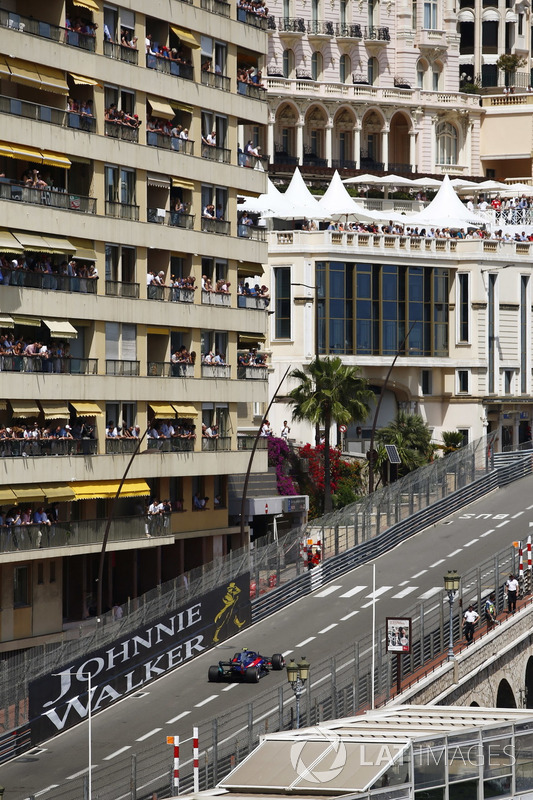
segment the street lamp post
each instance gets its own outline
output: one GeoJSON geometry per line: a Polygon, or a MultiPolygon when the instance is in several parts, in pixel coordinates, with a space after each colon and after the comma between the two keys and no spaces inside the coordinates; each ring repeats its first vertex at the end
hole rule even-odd
{"type": "Polygon", "coordinates": [[[455,658],[453,647],[453,604],[458,594],[459,590],[461,577],[458,575],[456,570],[449,570],[447,574],[444,577],[444,587],[448,597],[449,605],[449,638],[448,661],[454,660],[455,658]]]}
{"type": "Polygon", "coordinates": [[[305,685],[309,676],[310,664],[306,659],[304,655],[297,664],[292,658],[286,667],[288,681],[294,693],[296,701],[296,729],[300,728],[300,699],[304,692],[305,685]]]}
{"type": "Polygon", "coordinates": [[[83,677],[87,677],[87,687],[88,693],[87,708],[88,730],[88,789],[87,800],[92,800],[92,672],[77,672],[59,673],[54,674],[59,676],[67,674],[71,676],[83,677]]]}

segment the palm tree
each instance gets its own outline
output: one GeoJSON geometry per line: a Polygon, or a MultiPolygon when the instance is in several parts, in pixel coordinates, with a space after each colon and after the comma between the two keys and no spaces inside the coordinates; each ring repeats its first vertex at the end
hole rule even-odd
{"type": "Polygon", "coordinates": [[[323,423],[325,432],[324,463],[324,511],[329,512],[332,508],[330,458],[330,430],[333,422],[347,425],[353,420],[365,419],[368,414],[373,393],[368,388],[366,380],[361,377],[359,368],[344,365],[339,357],[331,358],[327,357],[322,359],[316,358],[302,369],[295,369],[290,376],[300,381],[299,385],[289,393],[289,402],[293,405],[292,418],[298,420],[305,420],[314,424],[323,423]]]}
{"type": "Polygon", "coordinates": [[[379,430],[376,437],[380,445],[391,444],[397,447],[404,473],[408,472],[428,463],[433,453],[433,449],[431,445],[431,431],[420,415],[407,413],[403,411],[398,411],[395,419],[388,425],[379,430]]]}

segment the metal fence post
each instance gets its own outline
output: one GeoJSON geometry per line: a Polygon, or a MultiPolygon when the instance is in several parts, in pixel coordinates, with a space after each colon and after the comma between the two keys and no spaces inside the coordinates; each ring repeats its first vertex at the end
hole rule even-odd
{"type": "Polygon", "coordinates": [[[353,680],[354,684],[354,714],[359,706],[359,671],[358,667],[359,663],[359,642],[355,642],[354,649],[354,676],[353,680]]]}
{"type": "Polygon", "coordinates": [[[130,785],[130,796],[131,800],[136,800],[137,796],[137,758],[136,754],[132,754],[131,759],[130,785]]]}
{"type": "Polygon", "coordinates": [[[419,616],[420,624],[419,622],[420,634],[420,661],[422,667],[425,662],[425,643],[424,624],[423,609],[424,605],[422,602],[420,605],[419,616]]]}
{"type": "Polygon", "coordinates": [[[334,656],[330,660],[331,687],[332,707],[335,719],[338,715],[338,701],[336,687],[336,660],[334,656]]]}
{"type": "Polygon", "coordinates": [[[89,780],[88,775],[84,775],[83,778],[83,800],[89,800],[89,780]]]}
{"type": "Polygon", "coordinates": [[[284,704],[283,706],[284,693],[283,686],[280,686],[278,690],[278,731],[284,731],[283,718],[283,712],[284,704]]]}
{"type": "Polygon", "coordinates": [[[248,752],[250,753],[253,748],[253,704],[249,702],[248,707],[248,721],[247,725],[248,729],[248,752]]]}
{"type": "MultiPolygon", "coordinates": [[[[215,717],[212,722],[212,785],[216,786],[218,782],[218,721],[215,717]]],[[[209,784],[207,776],[206,777],[206,784],[208,787],[209,784]]]]}

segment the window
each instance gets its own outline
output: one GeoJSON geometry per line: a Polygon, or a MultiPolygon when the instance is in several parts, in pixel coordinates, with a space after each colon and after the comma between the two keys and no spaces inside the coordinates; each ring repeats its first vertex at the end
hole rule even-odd
{"type": "Polygon", "coordinates": [[[105,330],[106,334],[106,359],[111,360],[136,361],[136,325],[129,323],[106,322],[105,330]]]}
{"type": "Polygon", "coordinates": [[[104,40],[109,41],[116,42],[117,38],[117,10],[114,8],[104,6],[104,40]]]}
{"type": "Polygon", "coordinates": [[[106,281],[111,282],[120,282],[124,284],[134,284],[136,275],[136,248],[105,243],[105,265],[106,281]]]}
{"type": "Polygon", "coordinates": [[[13,603],[15,608],[26,606],[30,605],[30,587],[29,583],[30,577],[29,566],[18,566],[14,568],[13,581],[13,603]]]}
{"type": "Polygon", "coordinates": [[[439,91],[440,71],[438,68],[434,68],[433,73],[433,91],[439,91]]]}
{"type": "Polygon", "coordinates": [[[458,394],[468,394],[470,390],[469,387],[469,370],[457,370],[457,390],[458,394]]]}
{"type": "Polygon", "coordinates": [[[376,24],[375,19],[376,0],[368,0],[368,27],[372,27],[376,24]]]}
{"type": "Polygon", "coordinates": [[[351,72],[351,68],[350,57],[345,54],[340,57],[339,64],[339,77],[341,83],[345,83],[351,72]]]}
{"type": "Polygon", "coordinates": [[[347,21],[347,12],[348,0],[340,0],[340,21],[341,25],[345,25],[347,21]]]}
{"type": "Polygon", "coordinates": [[[291,339],[291,293],[290,278],[291,272],[290,267],[278,267],[274,269],[275,285],[275,339],[291,339]]]}
{"type": "Polygon", "coordinates": [[[458,428],[458,432],[462,434],[463,438],[462,446],[465,447],[469,442],[469,429],[464,429],[458,428]]]}
{"type": "Polygon", "coordinates": [[[291,15],[290,12],[290,0],[283,0],[283,18],[286,25],[291,15]]]}
{"type": "Polygon", "coordinates": [[[426,63],[420,59],[417,64],[417,86],[419,89],[423,89],[424,85],[426,69],[426,63]]]}
{"type": "Polygon", "coordinates": [[[437,163],[445,165],[457,164],[458,144],[458,140],[457,131],[454,126],[447,122],[440,122],[436,128],[437,150],[437,163]]]}
{"type": "Polygon", "coordinates": [[[520,386],[522,394],[526,394],[528,390],[527,370],[528,362],[529,321],[528,308],[530,304],[529,297],[529,276],[523,275],[521,277],[520,319],[520,386]]]}
{"type": "Polygon", "coordinates": [[[290,77],[291,70],[291,66],[290,51],[288,50],[283,50],[282,65],[283,76],[286,78],[290,77]]]}
{"type": "Polygon", "coordinates": [[[432,370],[421,370],[421,389],[422,395],[426,396],[432,394],[432,370]]]}
{"type": "Polygon", "coordinates": [[[369,84],[374,86],[377,81],[378,75],[378,62],[375,57],[371,57],[368,61],[367,70],[367,79],[369,84]]]}
{"type": "Polygon", "coordinates": [[[321,79],[322,71],[322,57],[321,53],[313,52],[311,60],[311,76],[314,81],[317,81],[321,79]]]}
{"type": "Polygon", "coordinates": [[[424,5],[424,29],[434,30],[438,28],[437,20],[438,12],[438,0],[425,0],[424,5]]]}
{"type": "Polygon", "coordinates": [[[504,370],[504,394],[509,395],[513,393],[513,384],[514,370],[504,370]]]}
{"type": "Polygon", "coordinates": [[[469,286],[470,276],[466,273],[458,274],[458,298],[457,302],[458,308],[458,333],[460,342],[469,342],[469,327],[470,305],[469,286]]]}
{"type": "Polygon", "coordinates": [[[413,30],[417,30],[417,0],[412,0],[412,10],[411,14],[412,18],[412,26],[413,30]]]}
{"type": "Polygon", "coordinates": [[[523,36],[524,30],[524,24],[523,26],[524,20],[524,14],[519,12],[518,17],[518,36],[523,36]]]}
{"type": "Polygon", "coordinates": [[[317,23],[319,21],[320,13],[320,5],[319,0],[312,0],[312,19],[313,23],[317,23]]]}

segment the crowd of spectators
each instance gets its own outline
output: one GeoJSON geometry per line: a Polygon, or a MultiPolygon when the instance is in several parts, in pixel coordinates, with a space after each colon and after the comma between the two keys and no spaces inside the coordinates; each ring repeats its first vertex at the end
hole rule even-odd
{"type": "Polygon", "coordinates": [[[95,37],[98,24],[90,20],[79,17],[73,18],[75,17],[66,16],[65,25],[66,30],[85,35],[95,37]]]}
{"type": "Polygon", "coordinates": [[[238,294],[242,295],[266,298],[269,298],[269,291],[267,286],[265,285],[260,286],[256,283],[252,288],[250,284],[243,279],[240,279],[238,286],[238,294]]]}
{"type": "Polygon", "coordinates": [[[67,342],[53,341],[48,345],[36,340],[30,341],[21,336],[17,336],[13,333],[2,333],[0,337],[0,370],[5,371],[64,373],[69,372],[68,362],[71,357],[69,344],[67,342]]]}
{"type": "Polygon", "coordinates": [[[98,279],[98,272],[95,265],[82,264],[73,259],[68,262],[64,261],[58,265],[52,263],[51,256],[37,253],[34,258],[28,260],[25,255],[14,256],[10,260],[4,255],[0,255],[0,284],[25,286],[29,281],[27,276],[36,275],[43,275],[42,288],[53,289],[64,288],[63,284],[67,281],[69,290],[82,292],[93,291],[88,284],[98,279]]]}
{"type": "Polygon", "coordinates": [[[254,67],[238,66],[237,69],[237,80],[238,82],[254,86],[259,89],[266,90],[266,86],[262,83],[262,71],[254,67]]]}
{"type": "Polygon", "coordinates": [[[147,124],[147,130],[167,137],[175,142],[175,149],[179,149],[179,141],[189,141],[189,129],[178,124],[173,124],[170,120],[159,118],[155,116],[149,116],[147,124]]]}
{"type": "Polygon", "coordinates": [[[88,117],[92,118],[94,116],[92,102],[90,99],[81,101],[75,98],[69,96],[67,99],[67,111],[73,113],[79,114],[83,117],[88,117]]]}
{"type": "Polygon", "coordinates": [[[263,0],[238,0],[238,9],[241,9],[249,13],[265,18],[269,16],[269,10],[266,6],[263,0]]]}
{"type": "Polygon", "coordinates": [[[181,345],[171,356],[172,372],[173,376],[181,377],[185,375],[187,366],[188,365],[194,366],[196,362],[196,352],[194,351],[189,352],[185,345],[181,345]]]}
{"type": "Polygon", "coordinates": [[[213,292],[219,294],[230,294],[231,283],[224,278],[217,279],[214,287],[211,280],[207,275],[202,275],[201,283],[201,287],[203,291],[208,292],[213,292]]]}
{"type": "Polygon", "coordinates": [[[142,123],[137,114],[131,114],[117,108],[117,104],[113,103],[105,109],[105,121],[115,125],[133,129],[139,129],[142,123]]]}
{"type": "Polygon", "coordinates": [[[196,439],[196,427],[193,423],[186,420],[177,419],[173,421],[166,420],[159,422],[155,420],[149,423],[147,438],[150,439],[160,440],[171,439],[192,440],[196,439]]]}
{"type": "Polygon", "coordinates": [[[7,544],[10,539],[16,551],[27,542],[31,548],[43,548],[43,537],[46,533],[46,543],[49,547],[55,535],[55,526],[59,519],[59,503],[54,503],[45,509],[42,505],[34,509],[30,506],[21,507],[17,505],[13,506],[6,510],[0,507],[0,527],[3,533],[7,535],[7,544]]]}
{"type": "Polygon", "coordinates": [[[238,366],[243,367],[265,367],[267,364],[267,358],[266,354],[259,353],[256,348],[252,348],[246,353],[240,353],[238,356],[238,366]]]}
{"type": "MultiPolygon", "coordinates": [[[[120,38],[120,43],[123,47],[127,47],[131,49],[137,50],[137,36],[136,38],[132,29],[121,27],[120,38]]],[[[107,24],[104,24],[103,34],[104,36],[104,41],[113,44],[117,44],[107,24]]]]}
{"type": "Polygon", "coordinates": [[[165,274],[162,269],[159,272],[149,271],[147,275],[148,299],[164,299],[164,288],[170,288],[170,299],[176,301],[182,299],[180,295],[180,290],[194,292],[196,289],[194,276],[178,277],[172,275],[168,285],[165,280],[165,274]]]}
{"type": "Polygon", "coordinates": [[[146,54],[154,56],[158,58],[163,59],[183,65],[192,66],[192,61],[183,48],[171,48],[165,45],[161,46],[156,42],[153,41],[152,34],[147,33],[145,39],[145,46],[146,54]]]}
{"type": "Polygon", "coordinates": [[[207,365],[217,367],[224,366],[228,365],[226,363],[224,354],[217,349],[214,353],[211,349],[206,353],[202,354],[201,361],[202,365],[207,365]]]}
{"type": "MultiPolygon", "coordinates": [[[[520,234],[505,233],[501,230],[491,231],[479,228],[470,227],[462,229],[446,227],[441,228],[435,227],[413,226],[415,227],[405,226],[391,221],[387,224],[379,225],[378,224],[330,222],[326,229],[332,231],[378,234],[392,236],[400,236],[412,238],[463,239],[478,239],[506,241],[533,241],[533,235],[529,236],[524,233],[520,234]]],[[[310,226],[302,230],[315,230],[318,228],[310,226]]]]}

